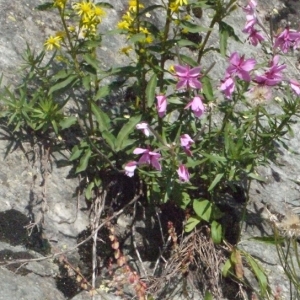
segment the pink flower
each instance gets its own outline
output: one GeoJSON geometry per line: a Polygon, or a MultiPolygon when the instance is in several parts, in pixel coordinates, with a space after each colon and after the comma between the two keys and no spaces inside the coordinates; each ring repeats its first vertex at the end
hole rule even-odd
{"type": "Polygon", "coordinates": [[[140,158],[138,163],[141,164],[149,164],[153,166],[156,170],[161,171],[161,166],[159,162],[159,158],[162,156],[159,153],[150,151],[149,149],[137,148],[132,152],[135,154],[142,154],[142,156],[140,158]]]}
{"type": "Polygon", "coordinates": [[[174,68],[179,79],[179,80],[176,86],[176,89],[187,88],[201,89],[202,86],[200,81],[196,78],[198,78],[200,74],[200,67],[191,68],[188,66],[175,65],[174,68]]]}
{"type": "Polygon", "coordinates": [[[186,182],[189,181],[190,176],[187,168],[182,164],[181,164],[178,169],[177,171],[179,178],[182,182],[186,182]]]}
{"type": "Polygon", "coordinates": [[[300,83],[298,81],[291,79],[290,81],[290,85],[293,91],[299,96],[300,94],[300,83]]]}
{"type": "Polygon", "coordinates": [[[243,29],[243,32],[245,32],[249,34],[248,39],[251,45],[256,46],[257,46],[257,44],[265,40],[263,36],[260,34],[258,30],[256,30],[253,26],[251,27],[250,27],[248,31],[244,31],[243,29]]]}
{"type": "Polygon", "coordinates": [[[157,103],[157,109],[159,117],[161,118],[165,115],[167,106],[167,101],[166,96],[162,95],[158,95],[157,97],[156,95],[157,103]]]}
{"type": "Polygon", "coordinates": [[[193,112],[196,117],[201,117],[205,110],[205,108],[203,104],[202,99],[201,100],[200,96],[195,96],[192,101],[191,101],[186,105],[185,109],[191,107],[191,108],[193,112]]]}
{"type": "Polygon", "coordinates": [[[286,68],[286,65],[283,64],[281,65],[278,64],[279,58],[278,54],[277,56],[276,54],[271,61],[270,64],[270,68],[264,74],[260,75],[256,75],[256,76],[254,81],[260,84],[265,85],[272,86],[276,85],[281,82],[283,78],[282,74],[282,70],[286,68]]]}
{"type": "Polygon", "coordinates": [[[140,122],[142,123],[138,123],[136,126],[136,129],[141,130],[142,130],[143,133],[148,137],[150,134],[149,125],[145,122],[140,122]]]}
{"type": "Polygon", "coordinates": [[[255,15],[247,15],[246,18],[246,22],[245,26],[243,30],[244,33],[249,33],[254,26],[257,22],[257,19],[255,15]]]}
{"type": "Polygon", "coordinates": [[[125,174],[130,177],[133,177],[134,176],[134,172],[137,166],[137,162],[135,161],[131,161],[127,163],[124,168],[125,170],[125,174]]]}
{"type": "Polygon", "coordinates": [[[180,141],[181,145],[188,156],[192,156],[192,154],[190,150],[191,145],[195,142],[194,141],[188,134],[184,134],[180,137],[180,141]]]}
{"type": "Polygon", "coordinates": [[[254,59],[249,59],[245,60],[243,55],[241,58],[238,53],[236,52],[235,52],[231,54],[230,59],[230,64],[231,64],[226,70],[226,72],[232,76],[237,76],[241,79],[249,82],[251,79],[249,73],[250,71],[254,69],[256,62],[254,59]]]}
{"type": "Polygon", "coordinates": [[[220,90],[224,93],[226,98],[231,99],[232,93],[233,93],[235,88],[235,84],[233,80],[230,76],[230,75],[226,73],[225,78],[225,79],[221,81],[222,83],[220,87],[220,90]]]}
{"type": "Polygon", "coordinates": [[[246,14],[251,15],[255,14],[255,10],[257,5],[257,2],[254,0],[250,0],[247,5],[247,6],[243,8],[243,9],[246,14]]]}
{"type": "Polygon", "coordinates": [[[293,47],[294,49],[297,48],[300,42],[300,32],[297,32],[293,30],[290,30],[288,26],[284,31],[277,36],[275,40],[274,47],[275,48],[279,47],[282,51],[283,53],[287,53],[290,48],[293,47]]]}

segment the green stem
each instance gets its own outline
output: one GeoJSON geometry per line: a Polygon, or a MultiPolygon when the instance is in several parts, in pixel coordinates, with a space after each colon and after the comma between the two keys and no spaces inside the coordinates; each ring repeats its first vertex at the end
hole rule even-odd
{"type": "Polygon", "coordinates": [[[70,48],[70,54],[73,60],[75,67],[76,70],[79,75],[81,73],[80,70],[79,62],[78,62],[74,45],[73,45],[72,41],[67,25],[65,21],[64,14],[64,9],[62,10],[59,8],[60,17],[63,25],[64,30],[66,34],[67,38],[70,48]]]}

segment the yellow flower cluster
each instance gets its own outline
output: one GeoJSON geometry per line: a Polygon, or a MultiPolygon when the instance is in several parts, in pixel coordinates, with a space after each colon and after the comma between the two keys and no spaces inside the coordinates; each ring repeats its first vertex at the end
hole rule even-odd
{"type": "Polygon", "coordinates": [[[83,2],[74,3],[72,7],[81,18],[82,26],[81,25],[82,32],[87,32],[90,34],[96,34],[97,28],[97,26],[101,23],[102,19],[102,18],[105,14],[105,12],[101,7],[97,6],[93,3],[88,1],[81,1],[83,2]]]}
{"type": "Polygon", "coordinates": [[[169,3],[169,7],[173,13],[174,11],[176,14],[179,10],[180,6],[188,5],[188,0],[170,0],[169,3]]]}
{"type": "Polygon", "coordinates": [[[144,5],[139,3],[138,5],[137,0],[129,0],[129,8],[127,12],[123,15],[122,20],[117,25],[118,28],[127,31],[129,37],[137,33],[143,33],[145,34],[145,38],[142,42],[149,44],[153,42],[153,37],[146,27],[141,26],[140,25],[138,29],[135,25],[136,25],[135,21],[137,14],[137,8],[141,9],[144,8],[144,5]]]}

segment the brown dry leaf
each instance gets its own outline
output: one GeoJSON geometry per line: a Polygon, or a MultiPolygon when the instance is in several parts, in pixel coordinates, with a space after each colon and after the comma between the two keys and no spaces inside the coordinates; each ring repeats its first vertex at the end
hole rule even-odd
{"type": "Polygon", "coordinates": [[[113,245],[111,245],[114,250],[119,249],[119,243],[116,239],[112,244],[113,245]]]}
{"type": "Polygon", "coordinates": [[[235,273],[238,279],[240,279],[240,280],[244,278],[244,274],[242,258],[240,251],[236,249],[233,249],[232,256],[231,254],[231,259],[234,263],[235,273]]]}
{"type": "Polygon", "coordinates": [[[89,292],[89,293],[91,297],[96,295],[97,293],[98,292],[94,289],[91,289],[89,292]]]}

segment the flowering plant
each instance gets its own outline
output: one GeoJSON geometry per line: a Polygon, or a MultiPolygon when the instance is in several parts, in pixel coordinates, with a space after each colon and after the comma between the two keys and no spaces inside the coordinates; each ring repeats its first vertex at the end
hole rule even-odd
{"type": "MultiPolygon", "coordinates": [[[[184,230],[190,232],[200,225],[209,226],[209,236],[216,245],[225,241],[231,228],[226,227],[226,211],[222,211],[222,195],[228,191],[233,197],[240,188],[243,192],[243,219],[249,198],[249,191],[252,180],[263,180],[257,172],[257,166],[268,164],[270,158],[275,153],[274,142],[280,142],[287,132],[291,132],[292,118],[299,113],[300,83],[294,79],[286,80],[284,76],[286,65],[280,62],[280,54],[299,46],[300,34],[288,28],[278,35],[271,46],[270,61],[263,70],[256,60],[237,52],[227,53],[229,37],[239,40],[231,26],[223,20],[237,8],[235,0],[197,1],[177,0],[161,1],[161,5],[148,5],[139,1],[129,1],[129,7],[111,33],[125,35],[128,44],[119,52],[132,59],[130,65],[121,67],[105,66],[97,51],[102,42],[101,23],[113,5],[88,1],[79,1],[72,4],[65,0],[57,0],[39,7],[43,9],[56,9],[61,19],[61,29],[45,41],[45,51],[36,56],[28,47],[26,59],[29,71],[19,89],[19,98],[7,89],[5,101],[7,108],[3,115],[16,132],[29,128],[38,134],[54,135],[57,141],[67,141],[68,131],[80,129],[80,134],[72,146],[70,160],[74,165],[74,171],[85,176],[85,195],[88,200],[93,200],[107,176],[120,175],[132,182],[143,182],[146,200],[153,205],[162,205],[170,201],[185,212],[184,230]],[[214,65],[206,69],[200,63],[210,51],[216,51],[228,60],[228,65],[222,78],[211,78],[210,72],[214,65]],[[210,9],[214,12],[209,27],[205,28],[191,21],[191,13],[185,13],[187,9],[210,9]],[[123,88],[124,82],[130,82],[130,97],[123,104],[117,103],[111,110],[109,97],[118,88],[123,88]],[[278,104],[281,113],[273,114],[267,107],[279,84],[286,90],[285,97],[278,104]],[[165,23],[160,27],[146,19],[145,14],[162,9],[166,15],[165,23]],[[208,44],[215,25],[219,26],[220,45],[217,50],[208,44]],[[204,38],[197,42],[186,39],[186,33],[203,32],[204,38]],[[66,110],[66,103],[75,102],[76,114],[66,110]],[[44,66],[45,52],[54,51],[49,63],[44,66]],[[196,60],[190,57],[187,46],[197,50],[196,60]],[[60,70],[50,69],[53,60],[60,64],[60,70]],[[35,91],[32,97],[27,97],[29,87],[35,91]],[[124,78],[115,82],[116,78],[124,78]]],[[[248,42],[255,47],[266,39],[256,27],[262,27],[256,14],[256,2],[251,0],[244,9],[246,22],[243,32],[248,35],[248,42]]],[[[261,294],[267,293],[268,288],[257,268],[255,274],[262,283],[261,294]]],[[[226,265],[225,277],[234,266],[235,260],[231,258],[226,265]]],[[[232,257],[237,257],[242,254],[233,246],[232,257]]],[[[240,238],[240,230],[238,236],[231,242],[236,245],[240,238]]],[[[253,260],[245,255],[250,264],[254,264],[253,260]]]]}

